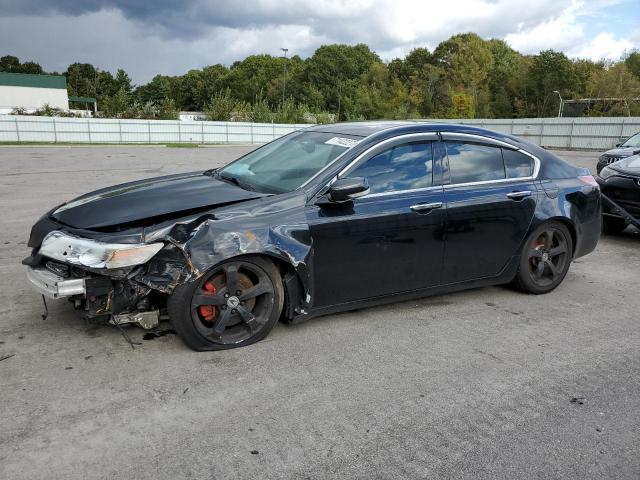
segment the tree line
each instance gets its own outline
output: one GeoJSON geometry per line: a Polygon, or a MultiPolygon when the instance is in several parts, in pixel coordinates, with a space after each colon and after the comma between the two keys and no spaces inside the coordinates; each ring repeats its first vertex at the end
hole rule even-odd
{"type": "MultiPolygon", "coordinates": [[[[97,97],[100,112],[105,116],[125,118],[176,118],[178,111],[204,111],[210,120],[233,120],[289,122],[344,120],[427,118],[506,118],[545,117],[557,115],[560,94],[564,99],[583,98],[610,98],[585,106],[581,114],[597,116],[640,115],[640,51],[628,52],[620,61],[595,61],[569,58],[562,52],[547,50],[535,55],[523,55],[497,39],[485,40],[473,33],[456,34],[432,50],[417,47],[404,58],[397,58],[385,64],[366,44],[350,45],[334,44],[321,46],[307,59],[296,55],[286,58],[263,54],[250,56],[229,66],[218,64],[190,70],[179,76],[156,75],[149,83],[136,86],[126,72],[120,68],[115,74],[86,63],[72,63],[62,75],[66,76],[69,95],[97,97]],[[283,81],[286,67],[286,87],[283,81]]],[[[45,73],[40,65],[32,61],[22,63],[14,56],[0,57],[0,71],[28,73],[45,73]]]]}

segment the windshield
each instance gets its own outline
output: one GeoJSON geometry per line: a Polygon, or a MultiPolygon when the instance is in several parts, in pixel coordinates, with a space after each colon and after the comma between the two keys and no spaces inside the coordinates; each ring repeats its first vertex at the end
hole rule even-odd
{"type": "Polygon", "coordinates": [[[622,145],[624,147],[640,147],[640,133],[634,135],[625,141],[622,145]]]}
{"type": "Polygon", "coordinates": [[[358,143],[363,137],[332,133],[301,131],[280,138],[258,149],[253,151],[218,171],[219,177],[233,182],[243,188],[270,193],[282,193],[294,190],[302,185],[348,149],[358,143]]]}

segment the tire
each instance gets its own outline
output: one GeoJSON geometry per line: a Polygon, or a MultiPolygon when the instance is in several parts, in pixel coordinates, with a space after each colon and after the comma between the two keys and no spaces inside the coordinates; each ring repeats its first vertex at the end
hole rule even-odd
{"type": "Polygon", "coordinates": [[[608,216],[603,216],[602,229],[604,233],[612,235],[619,234],[627,227],[626,222],[623,218],[612,217],[608,216]]]}
{"type": "Polygon", "coordinates": [[[573,253],[573,245],[572,238],[568,229],[565,225],[557,221],[550,221],[536,228],[526,239],[520,258],[518,271],[512,283],[515,288],[523,292],[533,294],[543,294],[552,291],[563,281],[569,268],[573,253]]]}
{"type": "Polygon", "coordinates": [[[279,271],[269,259],[258,256],[246,256],[233,258],[216,265],[195,281],[178,286],[168,298],[167,309],[173,328],[186,345],[197,351],[222,350],[250,345],[265,338],[280,318],[284,300],[284,289],[279,271]]]}

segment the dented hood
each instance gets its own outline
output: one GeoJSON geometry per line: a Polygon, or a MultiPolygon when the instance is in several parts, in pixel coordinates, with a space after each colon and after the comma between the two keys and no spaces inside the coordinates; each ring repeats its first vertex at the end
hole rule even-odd
{"type": "Polygon", "coordinates": [[[150,220],[161,220],[167,217],[179,217],[182,213],[189,214],[200,209],[204,210],[264,196],[265,194],[245,190],[237,186],[218,179],[202,172],[190,173],[158,177],[114,186],[95,191],[76,198],[55,210],[51,215],[54,219],[68,226],[81,229],[90,229],[112,227],[150,220]]]}

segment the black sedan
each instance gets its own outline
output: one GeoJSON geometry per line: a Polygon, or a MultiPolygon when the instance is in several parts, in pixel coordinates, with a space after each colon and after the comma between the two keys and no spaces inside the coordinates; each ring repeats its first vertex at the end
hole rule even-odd
{"type": "Polygon", "coordinates": [[[628,224],[633,223],[637,225],[640,220],[640,155],[635,155],[605,166],[599,173],[597,180],[601,187],[602,193],[611,200],[603,204],[603,230],[608,233],[615,234],[624,230],[628,224]],[[626,215],[621,212],[620,208],[625,211],[626,215]]]}
{"type": "Polygon", "coordinates": [[[601,199],[598,185],[588,171],[577,169],[547,151],[511,136],[467,126],[410,122],[367,122],[313,127],[285,136],[257,149],[221,169],[141,180],[92,192],[48,211],[33,227],[29,241],[28,277],[38,291],[52,298],[66,297],[92,321],[116,324],[133,323],[152,329],[166,315],[184,342],[195,350],[216,350],[248,345],[265,337],[279,319],[293,323],[319,315],[474,287],[510,283],[522,291],[537,294],[549,292],[562,282],[572,260],[594,250],[601,230],[601,199]]]}

